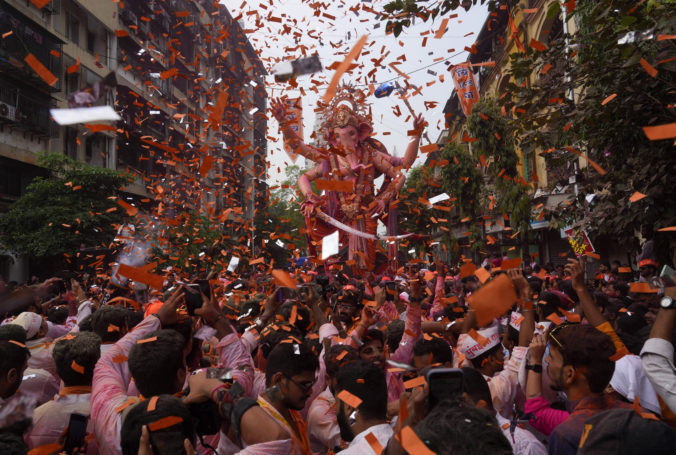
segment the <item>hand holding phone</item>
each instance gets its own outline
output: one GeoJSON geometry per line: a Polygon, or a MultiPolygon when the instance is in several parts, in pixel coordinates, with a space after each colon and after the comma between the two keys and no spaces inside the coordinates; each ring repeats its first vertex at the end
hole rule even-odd
{"type": "Polygon", "coordinates": [[[75,452],[76,449],[79,450],[85,445],[86,430],[88,421],[88,417],[80,414],[74,413],[70,415],[66,438],[63,450],[66,454],[71,455],[75,452]]]}
{"type": "Polygon", "coordinates": [[[451,368],[434,368],[427,371],[426,378],[429,389],[429,393],[427,401],[428,405],[428,410],[430,410],[440,402],[444,400],[457,400],[461,399],[463,391],[463,373],[461,369],[451,368]]]}

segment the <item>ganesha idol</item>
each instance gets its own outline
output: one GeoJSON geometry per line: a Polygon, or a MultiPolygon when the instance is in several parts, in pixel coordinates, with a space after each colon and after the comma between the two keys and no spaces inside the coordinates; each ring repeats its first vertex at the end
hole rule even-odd
{"type": "Polygon", "coordinates": [[[300,208],[305,219],[310,255],[316,255],[317,247],[324,237],[338,230],[341,245],[348,245],[348,264],[354,264],[355,273],[363,274],[374,269],[377,239],[389,240],[388,256],[392,265],[396,267],[397,240],[397,196],[405,181],[404,170],[408,169],[415,160],[424,123],[420,115],[414,119],[413,126],[417,134],[409,143],[404,158],[398,158],[389,154],[383,144],[371,137],[373,131],[363,92],[343,85],[328,105],[324,107],[322,130],[328,146],[322,149],[305,144],[288,124],[283,103],[278,99],[272,101],[272,113],[280,123],[285,142],[297,153],[318,164],[299,177],[298,186],[305,199],[300,208]],[[327,181],[353,182],[348,185],[353,191],[344,191],[344,185],[329,185],[321,197],[314,193],[311,185],[312,181],[321,179],[327,181]],[[388,226],[388,237],[376,236],[378,218],[388,226]],[[373,181],[381,175],[386,176],[380,190],[376,191],[373,181]]]}

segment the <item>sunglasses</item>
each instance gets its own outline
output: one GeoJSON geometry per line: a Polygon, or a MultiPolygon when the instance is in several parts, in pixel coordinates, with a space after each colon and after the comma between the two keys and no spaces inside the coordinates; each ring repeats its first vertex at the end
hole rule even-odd
{"type": "Polygon", "coordinates": [[[317,381],[309,381],[299,382],[289,377],[286,378],[293,383],[300,389],[304,392],[308,392],[311,391],[316,382],[317,381]]]}
{"type": "Polygon", "coordinates": [[[571,323],[566,322],[556,327],[549,332],[548,337],[553,341],[554,341],[560,350],[564,350],[564,347],[562,343],[556,337],[556,333],[557,333],[564,327],[572,325],[571,323]]]}

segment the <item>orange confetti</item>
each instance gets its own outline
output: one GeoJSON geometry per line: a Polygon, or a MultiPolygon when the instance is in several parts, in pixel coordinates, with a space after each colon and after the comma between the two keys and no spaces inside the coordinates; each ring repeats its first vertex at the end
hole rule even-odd
{"type": "Polygon", "coordinates": [[[424,376],[419,376],[415,378],[404,382],[403,384],[405,388],[406,389],[410,389],[423,386],[426,384],[426,380],[424,376]]]}
{"type": "Polygon", "coordinates": [[[670,123],[656,126],[644,127],[643,128],[644,133],[649,140],[657,140],[668,139],[676,137],[676,123],[670,123]]]}
{"type": "Polygon", "coordinates": [[[30,53],[25,57],[24,61],[42,78],[44,82],[53,87],[59,79],[48,69],[31,53],[30,53]]]}
{"type": "Polygon", "coordinates": [[[435,34],[434,39],[438,39],[442,38],[446,31],[449,20],[449,18],[444,18],[441,23],[439,28],[435,34]]]}
{"type": "Polygon", "coordinates": [[[288,272],[280,269],[275,269],[271,271],[276,284],[281,287],[286,287],[292,289],[297,289],[297,284],[295,280],[290,276],[288,272]]]}
{"type": "Polygon", "coordinates": [[[657,70],[644,59],[642,57],[639,62],[644,69],[650,76],[654,78],[658,74],[658,70],[657,70]]]}
{"type": "Polygon", "coordinates": [[[618,96],[617,95],[616,93],[613,93],[602,101],[601,105],[603,106],[607,104],[618,96]]]}
{"type": "Polygon", "coordinates": [[[119,205],[124,208],[129,216],[135,216],[138,212],[139,209],[126,202],[121,199],[117,200],[118,205],[119,205]]]}
{"type": "Polygon", "coordinates": [[[134,281],[146,284],[151,287],[157,289],[162,289],[164,281],[164,277],[163,276],[150,273],[136,267],[132,267],[124,264],[120,264],[117,273],[134,281]]]}
{"type": "Polygon", "coordinates": [[[141,339],[137,341],[137,344],[143,344],[153,342],[157,340],[157,337],[155,336],[152,337],[144,339],[141,339]]]}
{"type": "Polygon", "coordinates": [[[348,70],[353,60],[355,60],[359,55],[367,40],[367,35],[362,35],[358,41],[336,70],[326,91],[323,99],[324,103],[328,103],[332,99],[336,92],[337,87],[343,74],[348,70]]]}
{"type": "Polygon", "coordinates": [[[183,418],[176,416],[168,416],[151,423],[148,425],[148,429],[152,432],[171,427],[180,423],[183,422],[183,418]]]}
{"type": "Polygon", "coordinates": [[[373,433],[369,432],[365,437],[365,439],[369,444],[371,448],[376,455],[380,455],[382,453],[383,449],[382,445],[380,444],[378,440],[373,433]]]}
{"type": "Polygon", "coordinates": [[[570,152],[578,156],[579,157],[584,159],[589,162],[592,166],[600,175],[604,175],[607,173],[603,168],[590,158],[587,156],[582,154],[582,153],[571,147],[566,146],[565,148],[570,152]]]}
{"type": "Polygon", "coordinates": [[[354,181],[350,180],[333,180],[317,179],[316,181],[315,179],[316,187],[319,191],[323,190],[327,191],[346,192],[350,193],[354,192],[354,181]]]}
{"type": "Polygon", "coordinates": [[[41,9],[52,1],[53,0],[30,0],[30,1],[36,8],[41,9]]]}
{"type": "Polygon", "coordinates": [[[153,396],[149,401],[147,409],[147,412],[151,412],[155,410],[159,397],[160,396],[153,396]]]}
{"type": "Polygon", "coordinates": [[[500,274],[492,281],[482,287],[468,298],[469,304],[474,309],[478,326],[482,327],[488,324],[495,318],[503,314],[517,301],[517,297],[515,289],[511,279],[504,274],[500,274]]]}
{"type": "Polygon", "coordinates": [[[630,198],[630,202],[636,202],[646,197],[646,195],[640,192],[636,191],[630,198]]]}
{"type": "Polygon", "coordinates": [[[435,453],[428,448],[420,439],[410,426],[406,426],[401,430],[400,437],[400,443],[403,448],[410,454],[421,455],[435,455],[435,453]]]}
{"type": "Polygon", "coordinates": [[[71,369],[76,372],[80,374],[84,374],[84,367],[80,365],[74,360],[73,360],[71,364],[71,369]]]}
{"type": "Polygon", "coordinates": [[[362,400],[358,397],[346,390],[342,390],[337,396],[337,398],[344,402],[348,405],[355,409],[359,407],[362,402],[362,400]]]}

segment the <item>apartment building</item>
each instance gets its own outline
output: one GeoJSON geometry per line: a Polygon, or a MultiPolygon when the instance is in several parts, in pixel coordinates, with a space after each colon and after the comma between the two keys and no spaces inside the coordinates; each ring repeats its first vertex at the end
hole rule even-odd
{"type": "MultiPolygon", "coordinates": [[[[156,182],[166,181],[185,189],[185,198],[175,202],[177,210],[196,202],[216,214],[229,207],[239,207],[242,220],[252,220],[256,208],[265,205],[266,108],[265,69],[239,23],[222,4],[213,0],[128,0],[124,2],[98,1],[52,0],[40,9],[30,0],[0,0],[0,181],[0,213],[22,194],[32,178],[45,172],[35,165],[36,153],[44,150],[59,152],[94,165],[131,172],[137,180],[125,189],[128,197],[142,206],[156,182]],[[114,88],[95,103],[114,106],[123,118],[113,129],[97,131],[84,125],[60,126],[50,120],[49,108],[68,108],[67,96],[104,79],[114,81],[114,88]],[[50,86],[24,62],[27,54],[33,54],[58,80],[50,86]],[[208,155],[216,159],[207,176],[200,176],[194,168],[208,155]],[[195,199],[193,189],[199,187],[201,196],[195,199]]],[[[28,262],[0,256],[0,276],[24,281],[29,271],[28,262]]]]}

